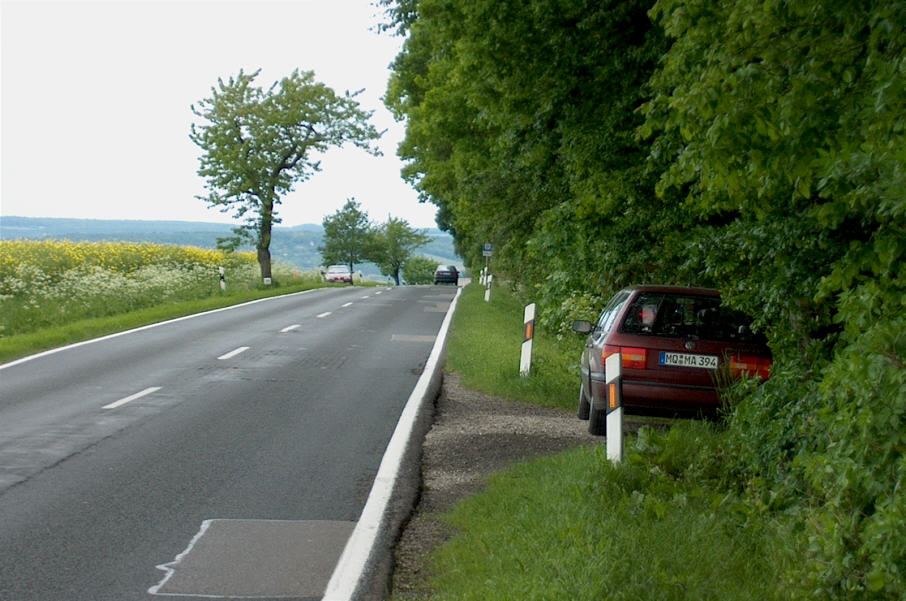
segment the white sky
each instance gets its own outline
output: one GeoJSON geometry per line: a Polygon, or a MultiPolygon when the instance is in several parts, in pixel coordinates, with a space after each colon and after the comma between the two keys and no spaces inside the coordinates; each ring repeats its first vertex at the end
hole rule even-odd
{"type": "Polygon", "coordinates": [[[384,156],[375,158],[353,147],[330,151],[322,160],[322,170],[284,199],[279,211],[284,226],[317,223],[354,197],[375,221],[384,222],[391,213],[417,227],[434,227],[435,206],[418,203],[416,192],[401,179],[396,149],[403,136],[403,125],[395,123],[381,102],[389,74],[388,67],[403,42],[389,33],[377,34],[373,27],[382,20],[381,10],[366,0],[309,0],[257,2],[130,0],[91,2],[1,1],[0,32],[2,57],[0,215],[13,216],[232,222],[231,218],[194,197],[204,193],[203,180],[197,175],[199,150],[187,137],[194,119],[190,105],[209,95],[218,78],[263,69],[255,83],[264,89],[295,69],[315,71],[315,77],[341,93],[366,88],[359,100],[365,109],[376,110],[373,121],[379,130],[389,129],[380,142],[384,156]]]}

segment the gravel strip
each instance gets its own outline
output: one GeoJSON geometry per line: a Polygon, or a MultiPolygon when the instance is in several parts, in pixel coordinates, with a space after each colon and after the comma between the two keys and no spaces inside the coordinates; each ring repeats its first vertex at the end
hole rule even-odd
{"type": "Polygon", "coordinates": [[[463,387],[457,374],[446,372],[437,403],[433,425],[424,440],[421,464],[422,487],[419,501],[394,550],[395,565],[392,582],[392,599],[403,601],[428,599],[430,595],[428,561],[433,550],[453,535],[439,517],[458,501],[481,491],[487,476],[518,462],[556,453],[581,444],[602,444],[604,439],[587,434],[587,422],[578,420],[572,410],[544,408],[533,404],[509,401],[469,390],[463,387]]]}

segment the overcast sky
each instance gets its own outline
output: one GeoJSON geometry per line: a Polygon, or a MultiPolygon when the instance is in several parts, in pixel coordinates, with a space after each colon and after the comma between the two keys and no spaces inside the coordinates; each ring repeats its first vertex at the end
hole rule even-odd
{"type": "Polygon", "coordinates": [[[129,0],[90,2],[3,1],[0,16],[2,64],[2,151],[2,191],[0,215],[15,216],[231,222],[231,218],[194,197],[204,193],[203,180],[197,175],[199,150],[187,137],[194,118],[189,105],[209,96],[218,78],[263,69],[256,83],[265,88],[297,68],[314,71],[316,78],[340,93],[365,88],[360,104],[375,111],[374,122],[379,129],[390,128],[380,143],[385,156],[375,158],[353,147],[330,151],[322,160],[322,170],[284,199],[279,212],[284,225],[319,223],[353,196],[375,221],[385,221],[389,213],[417,227],[434,227],[435,206],[418,203],[415,191],[401,180],[396,148],[403,136],[403,125],[395,123],[381,102],[389,74],[388,68],[403,41],[374,31],[382,16],[367,0],[307,0],[264,2],[129,0]]]}

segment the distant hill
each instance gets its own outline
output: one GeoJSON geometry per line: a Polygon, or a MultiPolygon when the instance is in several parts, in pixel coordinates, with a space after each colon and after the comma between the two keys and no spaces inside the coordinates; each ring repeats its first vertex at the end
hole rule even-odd
{"type": "MultiPolygon", "coordinates": [[[[0,218],[0,239],[66,239],[76,241],[111,241],[144,242],[216,248],[216,239],[232,235],[232,225],[202,222],[174,221],[112,220],[50,218],[39,218],[4,216],[0,218]]],[[[300,269],[312,269],[321,265],[321,256],[318,250],[323,238],[323,228],[315,223],[289,227],[278,226],[273,229],[271,251],[273,260],[291,264],[300,269]]],[[[418,252],[441,263],[448,263],[462,266],[462,261],[455,253],[451,235],[436,229],[427,229],[427,233],[433,240],[418,252]]],[[[375,274],[380,272],[374,265],[364,264],[360,267],[365,274],[375,274]]],[[[253,250],[250,246],[242,250],[253,250]]]]}

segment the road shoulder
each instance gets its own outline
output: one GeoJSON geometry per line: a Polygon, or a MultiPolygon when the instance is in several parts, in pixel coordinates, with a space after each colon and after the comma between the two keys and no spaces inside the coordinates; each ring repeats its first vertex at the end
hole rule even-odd
{"type": "Polygon", "coordinates": [[[429,582],[431,574],[428,561],[432,552],[453,534],[438,516],[452,508],[455,502],[482,491],[486,477],[515,463],[559,452],[583,444],[601,444],[602,439],[587,434],[587,423],[577,419],[572,411],[542,407],[527,403],[508,401],[464,388],[458,374],[445,372],[441,392],[436,402],[433,425],[426,435],[422,446],[421,475],[422,486],[419,500],[394,549],[393,598],[401,601],[427,599],[430,593],[429,582]]]}

